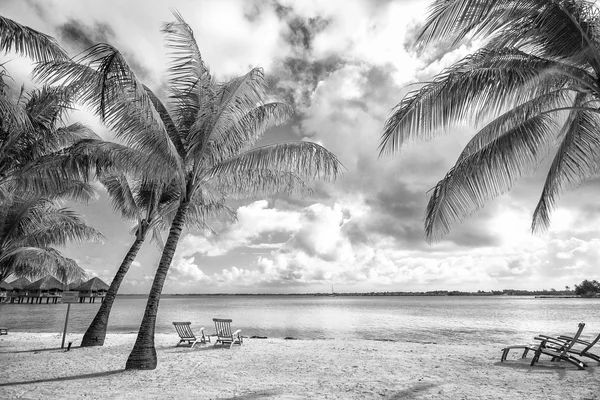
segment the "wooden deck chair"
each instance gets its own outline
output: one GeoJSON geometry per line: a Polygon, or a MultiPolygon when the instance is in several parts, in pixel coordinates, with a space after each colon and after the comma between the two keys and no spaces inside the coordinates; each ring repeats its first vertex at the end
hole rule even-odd
{"type": "Polygon", "coordinates": [[[535,353],[530,365],[534,366],[542,354],[552,357],[552,361],[560,360],[568,362],[574,365],[579,369],[584,369],[587,365],[576,357],[572,356],[569,352],[574,344],[579,338],[586,323],[580,323],[578,326],[578,330],[569,343],[564,342],[557,344],[554,337],[543,335],[534,338],[540,341],[538,344],[510,346],[503,349],[502,350],[501,362],[505,361],[510,350],[513,349],[524,349],[522,356],[522,359],[526,357],[529,351],[533,351],[535,353]]]}
{"type": "Polygon", "coordinates": [[[230,349],[235,342],[240,345],[243,343],[243,339],[240,334],[242,330],[237,330],[232,333],[231,326],[232,319],[222,319],[214,318],[213,320],[215,324],[217,339],[214,344],[215,346],[219,344],[223,345],[228,344],[230,349]]]}
{"type": "Polygon", "coordinates": [[[210,342],[210,337],[204,335],[204,327],[200,328],[200,333],[198,337],[192,332],[191,327],[191,322],[172,322],[175,328],[180,337],[180,342],[176,345],[179,346],[186,341],[190,347],[194,347],[195,344],[198,343],[206,344],[207,341],[210,342]]]}
{"type": "Polygon", "coordinates": [[[8,328],[6,328],[0,327],[0,335],[8,335],[8,328]]]}
{"type": "Polygon", "coordinates": [[[570,342],[574,342],[572,347],[568,350],[569,353],[574,354],[581,357],[586,357],[600,363],[600,356],[589,351],[600,341],[600,334],[598,334],[595,339],[591,341],[587,341],[580,338],[576,339],[572,337],[562,335],[552,339],[551,343],[560,348],[564,348],[570,342]],[[581,347],[573,347],[577,345],[581,347]]]}

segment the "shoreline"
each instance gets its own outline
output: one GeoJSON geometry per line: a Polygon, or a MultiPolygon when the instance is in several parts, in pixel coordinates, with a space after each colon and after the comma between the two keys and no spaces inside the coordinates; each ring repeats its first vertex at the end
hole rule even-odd
{"type": "Polygon", "coordinates": [[[521,360],[516,352],[504,363],[499,362],[502,345],[497,343],[484,343],[475,345],[423,343],[399,341],[312,339],[308,340],[260,339],[244,339],[244,343],[231,349],[215,347],[211,344],[177,348],[178,336],[174,334],[157,334],[155,340],[159,366],[153,371],[124,371],[125,362],[136,338],[135,334],[108,334],[104,347],[78,347],[82,334],[68,334],[65,343],[73,341],[73,347],[67,352],[60,349],[62,333],[10,332],[0,337],[0,398],[60,399],[136,399],[141,397],[171,399],[191,398],[198,399],[323,399],[405,399],[481,398],[500,399],[598,399],[597,389],[600,385],[600,367],[592,362],[586,370],[580,371],[570,366],[544,360],[536,367],[529,367],[529,359],[521,360]]]}

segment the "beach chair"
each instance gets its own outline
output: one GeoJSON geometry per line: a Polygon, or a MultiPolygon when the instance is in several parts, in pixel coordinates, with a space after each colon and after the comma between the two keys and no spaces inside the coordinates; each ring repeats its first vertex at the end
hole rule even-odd
{"type": "MultiPolygon", "coordinates": [[[[573,342],[573,347],[569,348],[568,352],[576,355],[582,357],[586,357],[600,363],[600,356],[589,351],[600,341],[600,332],[593,341],[587,341],[579,338],[575,339],[574,337],[566,336],[561,335],[556,338],[548,338],[548,341],[553,344],[560,349],[565,347],[570,343],[568,342],[573,342]],[[583,348],[579,347],[574,347],[575,345],[584,346],[583,348]]],[[[542,338],[546,338],[546,336],[541,334],[542,338]]]]}
{"type": "Polygon", "coordinates": [[[0,335],[8,335],[8,328],[4,328],[0,327],[0,335]]]}
{"type": "Polygon", "coordinates": [[[191,322],[172,322],[175,328],[180,337],[180,342],[176,345],[179,346],[183,343],[188,342],[189,347],[194,347],[195,344],[198,343],[206,344],[207,341],[210,342],[210,337],[204,335],[204,327],[200,328],[200,333],[198,337],[192,332],[191,327],[191,322]]]}
{"type": "Polygon", "coordinates": [[[232,319],[223,319],[213,318],[215,325],[217,339],[214,344],[215,346],[218,344],[224,345],[229,344],[230,349],[235,342],[240,345],[243,343],[243,339],[240,334],[242,330],[237,330],[232,333],[231,328],[232,319]]]}
{"type": "Polygon", "coordinates": [[[505,361],[510,350],[513,349],[523,349],[522,358],[525,358],[530,351],[534,352],[534,355],[530,365],[533,366],[538,362],[541,355],[543,354],[551,357],[551,361],[557,361],[555,360],[565,361],[575,366],[579,369],[584,369],[587,365],[579,359],[570,354],[570,351],[575,343],[578,341],[585,325],[585,323],[580,323],[576,333],[569,342],[564,341],[560,342],[553,337],[544,335],[537,336],[533,339],[541,341],[539,344],[510,346],[503,349],[502,350],[501,362],[505,361]]]}

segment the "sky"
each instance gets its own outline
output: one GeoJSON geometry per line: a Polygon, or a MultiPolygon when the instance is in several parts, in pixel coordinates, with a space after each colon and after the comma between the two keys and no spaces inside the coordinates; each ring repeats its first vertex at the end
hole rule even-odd
{"type": "MultiPolygon", "coordinates": [[[[263,67],[272,94],[294,106],[295,114],[286,125],[268,131],[263,141],[311,140],[336,153],[346,170],[336,182],[313,182],[314,195],[304,197],[276,196],[230,203],[237,211],[238,222],[231,224],[213,223],[216,235],[186,230],[182,235],[163,293],[293,293],[338,292],[531,289],[561,289],[598,277],[597,263],[600,258],[598,180],[592,180],[561,197],[547,233],[531,235],[531,216],[540,195],[548,160],[508,191],[459,224],[439,242],[430,245],[424,241],[423,222],[428,193],[455,162],[462,148],[476,130],[474,126],[457,127],[438,139],[410,144],[395,156],[378,158],[379,140],[385,120],[414,83],[425,81],[476,49],[476,43],[464,43],[450,49],[435,45],[416,55],[410,45],[426,17],[428,2],[421,0],[374,1],[364,0],[293,1],[283,0],[146,1],[90,0],[0,0],[0,15],[52,36],[73,56],[95,43],[106,42],[119,49],[142,82],[160,93],[166,82],[167,53],[160,30],[164,23],[174,20],[172,10],[177,10],[193,30],[204,60],[214,76],[223,80],[242,75],[254,67],[263,67]]],[[[73,206],[105,236],[104,243],[70,245],[63,251],[89,273],[109,283],[132,242],[131,222],[120,220],[112,211],[105,193],[99,192],[96,202],[73,206]]],[[[122,293],[148,293],[161,252],[149,241],[142,249],[121,288],[122,293]]],[[[16,83],[31,86],[31,61],[12,54],[0,54],[0,58],[16,83]]],[[[108,141],[112,134],[90,115],[76,110],[72,118],[87,124],[108,141]]]]}

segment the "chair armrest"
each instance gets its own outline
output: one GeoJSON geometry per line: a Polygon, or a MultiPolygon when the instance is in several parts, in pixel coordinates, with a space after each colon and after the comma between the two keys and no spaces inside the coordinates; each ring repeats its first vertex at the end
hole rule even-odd
{"type": "Polygon", "coordinates": [[[559,339],[551,337],[544,335],[540,335],[542,336],[536,337],[533,339],[536,340],[543,342],[542,343],[541,345],[545,345],[547,343],[553,344],[561,347],[567,345],[568,341],[559,340],[559,339]]]}
{"type": "Polygon", "coordinates": [[[583,340],[579,339],[575,339],[575,340],[571,337],[569,336],[562,336],[562,335],[558,337],[559,340],[572,341],[574,341],[579,344],[589,345],[592,344],[588,341],[583,340]]]}
{"type": "Polygon", "coordinates": [[[235,336],[235,335],[239,335],[240,332],[241,334],[241,330],[239,329],[235,331],[235,333],[234,331],[232,335],[235,336]]]}

